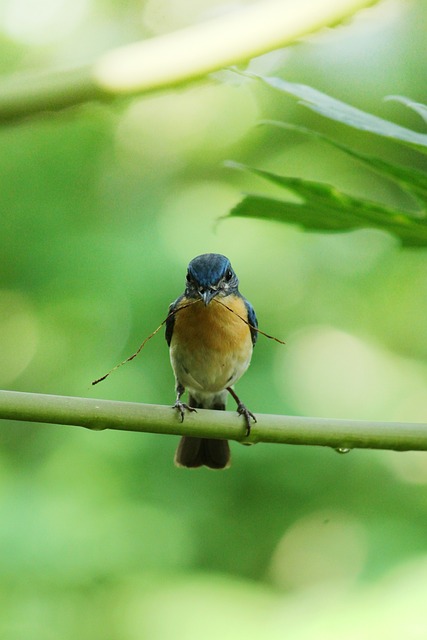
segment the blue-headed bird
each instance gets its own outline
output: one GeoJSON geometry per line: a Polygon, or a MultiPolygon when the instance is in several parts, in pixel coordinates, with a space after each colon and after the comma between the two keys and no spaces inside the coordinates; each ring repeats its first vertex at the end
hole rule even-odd
{"type": "MultiPolygon", "coordinates": [[[[208,253],[198,256],[189,262],[184,293],[170,305],[166,328],[166,339],[170,349],[170,358],[176,381],[176,401],[173,408],[179,411],[182,421],[186,410],[194,412],[197,408],[225,410],[228,392],[236,400],[238,413],[244,416],[247,436],[250,432],[251,420],[257,421],[254,416],[239,399],[232,387],[242,376],[250,364],[253,347],[257,338],[257,319],[253,307],[239,292],[238,279],[228,259],[224,255],[208,253]],[[180,400],[186,389],[189,393],[188,405],[180,400]]],[[[183,436],[180,441],[175,457],[175,464],[184,467],[199,467],[204,465],[215,470],[230,466],[230,448],[227,440],[183,436]]]]}

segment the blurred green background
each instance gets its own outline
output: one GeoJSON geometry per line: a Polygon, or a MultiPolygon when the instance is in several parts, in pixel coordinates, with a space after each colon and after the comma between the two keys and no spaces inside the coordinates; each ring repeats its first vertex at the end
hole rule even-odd
{"type": "MultiPolygon", "coordinates": [[[[266,185],[223,166],[228,158],[278,172],[332,182],[347,191],[402,206],[404,200],[396,188],[330,148],[289,133],[256,126],[260,118],[279,119],[317,128],[358,149],[423,168],[416,153],[324,120],[258,83],[221,74],[194,86],[105,105],[92,104],[0,128],[0,388],[166,404],[174,401],[174,384],[166,343],[161,335],[149,342],[140,356],[94,389],[89,383],[132,352],[165,317],[168,304],[182,292],[188,260],[206,251],[226,253],[240,277],[241,289],[256,308],[261,328],[287,341],[285,348],[260,336],[250,368],[237,390],[252,411],[380,420],[427,421],[427,267],[424,250],[402,250],[393,238],[375,230],[339,235],[306,234],[291,226],[234,219],[218,222],[246,191],[266,190],[266,185]]],[[[2,422],[0,437],[0,639],[165,640],[180,638],[424,640],[427,636],[427,454],[362,451],[341,455],[325,448],[264,445],[248,448],[232,443],[233,466],[227,472],[187,471],[173,467],[175,437],[2,422]]],[[[347,26],[323,32],[289,48],[252,61],[250,69],[304,83],[403,125],[423,130],[418,116],[401,106],[381,101],[386,94],[400,94],[427,103],[426,4],[423,0],[388,0],[361,14],[347,26]]],[[[84,63],[110,47],[204,20],[230,8],[219,0],[150,0],[0,0],[0,61],[3,74],[84,63]]]]}

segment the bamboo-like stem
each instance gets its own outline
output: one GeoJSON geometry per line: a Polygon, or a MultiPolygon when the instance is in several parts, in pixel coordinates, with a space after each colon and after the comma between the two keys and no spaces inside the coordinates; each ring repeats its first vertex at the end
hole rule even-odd
{"type": "Polygon", "coordinates": [[[51,72],[28,74],[18,74],[0,81],[0,122],[12,121],[37,114],[55,111],[96,100],[111,99],[111,96],[101,89],[93,79],[91,65],[75,69],[51,72]]]}
{"type": "Polygon", "coordinates": [[[400,451],[413,450],[427,451],[427,423],[418,423],[377,422],[317,418],[262,414],[256,414],[257,422],[253,424],[250,436],[244,437],[246,429],[244,419],[231,411],[224,412],[198,409],[196,413],[187,413],[182,424],[178,413],[169,406],[155,405],[8,391],[0,391],[0,419],[79,426],[94,430],[112,429],[178,435],[189,435],[216,438],[225,438],[248,443],[266,442],[271,443],[327,446],[339,449],[366,448],[396,450],[400,451]]]}
{"type": "Polygon", "coordinates": [[[150,39],[117,48],[104,54],[92,63],[73,70],[30,75],[17,75],[0,82],[0,121],[6,121],[48,111],[53,111],[94,100],[107,100],[118,95],[129,95],[173,87],[199,78],[228,66],[245,62],[254,57],[287,45],[304,36],[327,26],[333,26],[348,18],[359,10],[376,3],[378,0],[304,0],[290,3],[283,0],[261,0],[256,3],[208,21],[150,39]]]}

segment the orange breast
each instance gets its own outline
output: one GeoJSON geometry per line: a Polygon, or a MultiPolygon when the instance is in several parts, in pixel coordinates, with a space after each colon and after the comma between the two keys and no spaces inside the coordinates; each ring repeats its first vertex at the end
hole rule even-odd
{"type": "MultiPolygon", "coordinates": [[[[201,300],[176,313],[171,346],[171,361],[178,379],[184,386],[202,389],[206,391],[218,391],[234,383],[244,372],[249,364],[252,352],[252,341],[249,327],[236,313],[246,319],[247,313],[243,300],[239,297],[231,295],[221,299],[228,309],[214,299],[206,307],[201,300]]],[[[189,301],[184,299],[179,306],[185,306],[189,301]]]]}

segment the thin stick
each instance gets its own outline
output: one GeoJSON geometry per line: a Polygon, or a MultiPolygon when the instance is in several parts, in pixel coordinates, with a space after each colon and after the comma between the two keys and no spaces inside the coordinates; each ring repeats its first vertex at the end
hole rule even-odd
{"type": "Polygon", "coordinates": [[[285,346],[285,342],[275,337],[264,332],[257,327],[256,327],[251,324],[237,312],[229,307],[218,299],[219,298],[214,298],[213,301],[221,305],[237,316],[246,324],[253,330],[263,335],[269,339],[271,339],[285,346]]]}
{"type": "MultiPolygon", "coordinates": [[[[178,312],[202,300],[198,299],[189,302],[171,311],[158,327],[148,336],[144,340],[135,352],[124,360],[112,368],[111,370],[101,377],[93,381],[91,385],[95,385],[106,379],[109,375],[122,366],[136,358],[144,347],[146,343],[158,333],[162,327],[168,320],[172,316],[178,312]]],[[[284,345],[286,343],[281,340],[264,332],[257,327],[251,325],[248,321],[235,311],[216,298],[214,298],[214,301],[221,305],[239,317],[247,326],[268,338],[274,340],[279,343],[284,345]]]]}
{"type": "Polygon", "coordinates": [[[158,333],[162,327],[168,320],[168,319],[179,311],[186,308],[199,301],[200,300],[195,300],[186,304],[171,311],[168,315],[156,329],[148,336],[144,340],[138,348],[135,353],[128,357],[124,360],[112,368],[111,370],[101,377],[93,381],[91,385],[95,385],[106,379],[109,375],[122,366],[127,363],[133,360],[141,351],[144,347],[146,343],[158,333]]]}

